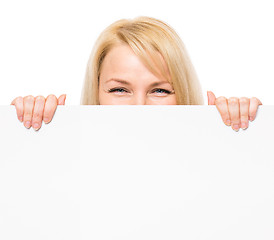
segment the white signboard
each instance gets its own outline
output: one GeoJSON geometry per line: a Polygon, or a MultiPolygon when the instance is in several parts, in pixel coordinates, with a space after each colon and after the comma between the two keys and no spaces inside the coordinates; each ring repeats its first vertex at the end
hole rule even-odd
{"type": "Polygon", "coordinates": [[[197,240],[243,240],[274,239],[274,146],[273,142],[274,130],[274,106],[260,106],[255,121],[251,122],[247,130],[234,131],[223,123],[215,106],[135,106],[59,106],[51,123],[43,125],[39,131],[27,129],[17,120],[15,106],[0,106],[0,113],[0,240],[76,240],[103,240],[178,239],[197,240]]]}

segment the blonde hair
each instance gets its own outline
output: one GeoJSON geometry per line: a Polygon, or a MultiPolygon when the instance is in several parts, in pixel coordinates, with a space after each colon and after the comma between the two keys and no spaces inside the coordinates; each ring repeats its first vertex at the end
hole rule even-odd
{"type": "Polygon", "coordinates": [[[175,31],[167,24],[157,19],[150,17],[141,16],[133,19],[122,19],[113,23],[102,32],[95,43],[94,47],[92,51],[87,65],[86,74],[82,90],[81,105],[99,105],[99,80],[102,63],[106,55],[112,48],[118,44],[125,43],[129,45],[134,52],[151,72],[157,75],[159,70],[164,77],[170,82],[174,89],[176,98],[177,105],[203,105],[203,99],[200,84],[193,66],[182,41],[175,31]],[[159,57],[159,53],[162,55],[166,63],[170,74],[170,79],[164,70],[164,66],[159,57]]]}

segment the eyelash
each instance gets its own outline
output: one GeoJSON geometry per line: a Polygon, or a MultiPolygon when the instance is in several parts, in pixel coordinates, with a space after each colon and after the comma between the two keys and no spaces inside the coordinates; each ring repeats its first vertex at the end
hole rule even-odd
{"type": "MultiPolygon", "coordinates": [[[[108,92],[117,92],[115,91],[122,92],[117,90],[122,90],[126,92],[127,92],[125,89],[121,88],[112,88],[114,89],[109,89],[108,92]]],[[[154,89],[153,92],[157,91],[158,90],[164,91],[164,93],[171,94],[171,92],[167,90],[158,88],[156,89],[154,89]]]]}

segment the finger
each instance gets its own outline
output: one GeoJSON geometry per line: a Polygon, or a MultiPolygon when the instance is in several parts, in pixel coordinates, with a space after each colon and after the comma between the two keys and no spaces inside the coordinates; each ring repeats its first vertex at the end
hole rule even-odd
{"type": "Polygon", "coordinates": [[[44,114],[43,118],[45,123],[47,123],[51,122],[52,119],[57,107],[57,99],[55,95],[49,95],[46,100],[44,110],[44,114]]]}
{"type": "Polygon", "coordinates": [[[215,102],[217,108],[221,116],[224,123],[228,126],[232,125],[231,124],[230,117],[229,113],[227,100],[226,98],[222,96],[223,97],[218,97],[215,102]]]}
{"type": "Polygon", "coordinates": [[[12,101],[11,105],[14,105],[16,109],[17,115],[18,118],[21,123],[23,120],[24,109],[24,105],[23,103],[24,101],[22,97],[21,96],[16,98],[12,101]]]}
{"type": "Polygon", "coordinates": [[[66,95],[67,94],[65,94],[61,95],[58,99],[58,105],[65,105],[66,95]]]}
{"type": "Polygon", "coordinates": [[[256,118],[257,110],[259,105],[262,105],[261,101],[255,97],[252,97],[250,100],[249,113],[249,117],[250,121],[252,121],[256,118]]]}
{"type": "Polygon", "coordinates": [[[209,91],[207,91],[208,101],[208,105],[215,105],[215,102],[216,98],[213,92],[209,91]]]}
{"type": "Polygon", "coordinates": [[[12,101],[10,105],[15,105],[15,103],[17,99],[18,98],[20,97],[15,98],[13,101],[12,101]]]}
{"type": "Polygon", "coordinates": [[[42,125],[43,114],[45,102],[45,98],[42,96],[37,96],[35,99],[35,103],[33,113],[32,123],[32,127],[36,130],[40,129],[42,125]]]}
{"type": "Polygon", "coordinates": [[[31,126],[32,116],[34,104],[35,98],[33,96],[29,95],[29,96],[24,97],[24,125],[26,128],[30,128],[31,126]]]}
{"type": "Polygon", "coordinates": [[[239,102],[238,98],[234,97],[228,99],[228,106],[231,122],[231,123],[233,130],[238,131],[240,127],[240,109],[239,102]]]}
{"type": "Polygon", "coordinates": [[[241,128],[244,129],[248,128],[249,122],[249,108],[250,102],[249,98],[243,97],[239,99],[240,109],[240,116],[241,124],[241,128]]]}

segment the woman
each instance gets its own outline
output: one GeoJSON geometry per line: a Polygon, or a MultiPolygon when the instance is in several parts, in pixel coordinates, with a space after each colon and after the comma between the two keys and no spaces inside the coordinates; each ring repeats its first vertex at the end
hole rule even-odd
{"type": "MultiPolygon", "coordinates": [[[[203,99],[200,84],[197,78],[195,71],[182,41],[173,29],[165,23],[154,18],[148,17],[138,17],[134,19],[123,19],[115,22],[105,29],[98,38],[89,59],[87,67],[85,80],[82,91],[81,104],[86,105],[127,105],[131,104],[144,105],[151,105],[155,104],[162,105],[203,105],[203,99]]],[[[22,97],[18,97],[13,100],[11,104],[15,105],[18,118],[28,128],[32,127],[37,130],[41,127],[43,119],[46,124],[51,121],[57,106],[65,104],[66,95],[61,95],[58,99],[53,95],[49,95],[46,99],[42,96],[35,97],[31,96],[22,97]]],[[[208,105],[216,105],[225,124],[237,131],[241,128],[247,129],[249,120],[254,121],[258,106],[262,104],[258,98],[231,98],[227,99],[223,97],[216,98],[212,92],[208,92],[208,105]]]]}

